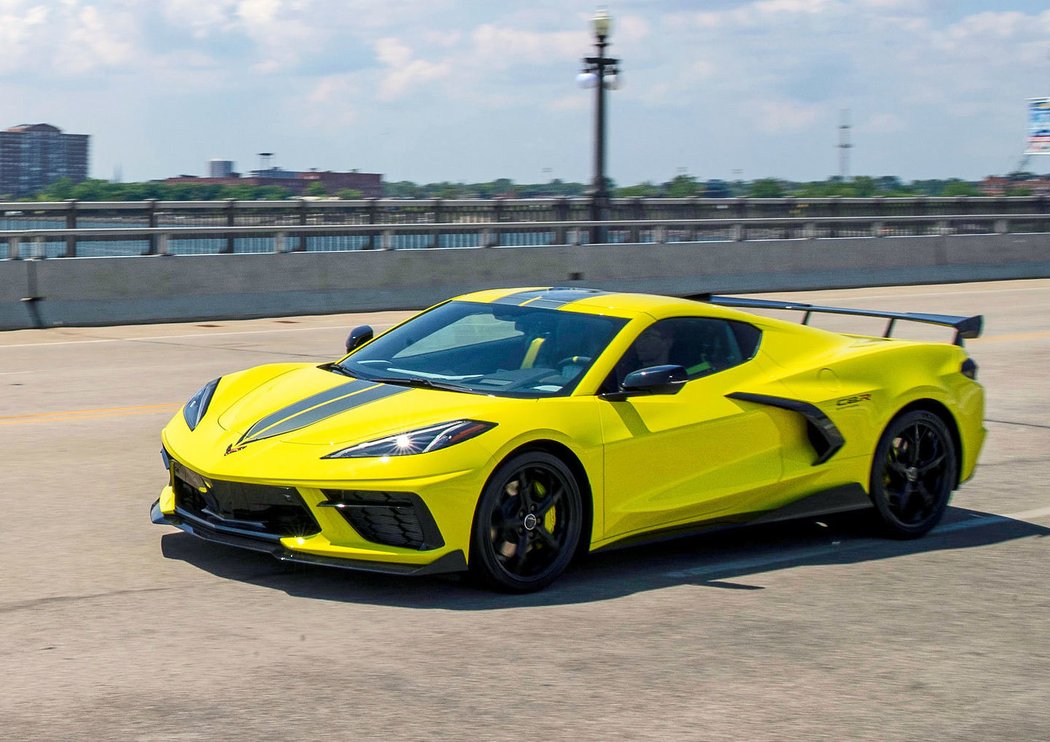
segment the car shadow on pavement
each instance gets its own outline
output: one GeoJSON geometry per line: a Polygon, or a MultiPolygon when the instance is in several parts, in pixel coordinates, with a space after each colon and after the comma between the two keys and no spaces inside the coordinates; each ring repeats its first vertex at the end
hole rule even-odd
{"type": "Polygon", "coordinates": [[[217,545],[182,533],[167,533],[160,539],[163,557],[181,561],[224,579],[235,580],[278,590],[301,598],[411,608],[473,611],[595,602],[681,585],[694,585],[713,589],[764,590],[753,578],[764,573],[793,568],[864,563],[944,550],[958,550],[1050,535],[1049,527],[977,511],[950,507],[941,525],[922,539],[901,541],[882,538],[873,530],[867,511],[767,525],[736,528],[593,554],[571,567],[555,583],[541,592],[523,595],[500,594],[477,588],[460,574],[413,578],[280,562],[266,554],[217,545]]]}

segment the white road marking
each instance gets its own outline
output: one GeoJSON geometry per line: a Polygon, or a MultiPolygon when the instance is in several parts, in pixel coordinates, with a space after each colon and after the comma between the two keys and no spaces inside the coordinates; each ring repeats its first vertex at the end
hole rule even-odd
{"type": "MultiPolygon", "coordinates": [[[[1050,285],[1041,287],[1028,287],[962,290],[929,292],[909,292],[905,291],[895,294],[863,294],[864,289],[817,290],[812,292],[798,292],[813,295],[820,295],[839,296],[838,293],[832,294],[831,292],[856,292],[856,298],[866,300],[872,299],[876,300],[891,299],[907,299],[917,297],[966,297],[971,295],[1009,293],[1039,291],[1050,293],[1050,285]]],[[[795,293],[793,292],[762,292],[762,296],[768,296],[795,293]]],[[[900,287],[904,289],[908,287],[900,287]]]]}
{"type": "Polygon", "coordinates": [[[338,326],[318,326],[291,328],[279,328],[264,330],[250,330],[215,333],[203,332],[190,334],[98,339],[12,344],[6,345],[0,344],[0,350],[11,348],[47,348],[59,346],[100,343],[153,341],[177,339],[185,339],[206,338],[239,335],[247,335],[304,331],[313,331],[347,329],[346,325],[338,326]]]}
{"type": "MultiPolygon", "coordinates": [[[[233,335],[245,335],[305,331],[319,331],[340,330],[349,331],[351,325],[338,325],[336,326],[309,326],[290,328],[279,328],[264,330],[251,330],[216,333],[210,333],[206,332],[191,334],[143,337],[137,338],[128,338],[129,341],[146,340],[152,341],[157,340],[194,338],[203,337],[215,337],[233,335]]],[[[382,330],[396,323],[392,321],[389,325],[377,322],[372,324],[376,330],[382,330]]]]}
{"type": "MultiPolygon", "coordinates": [[[[754,570],[781,564],[805,560],[835,554],[840,554],[868,548],[880,542],[875,539],[863,539],[845,544],[835,544],[796,550],[786,553],[736,560],[665,573],[665,577],[676,579],[754,570]]],[[[1050,506],[1026,511],[1003,515],[990,514],[939,526],[929,533],[931,537],[981,527],[1000,522],[1025,521],[1050,515],[1050,506]]]]}
{"type": "Polygon", "coordinates": [[[37,348],[49,347],[67,345],[73,345],[97,343],[119,342],[125,339],[95,339],[93,340],[59,341],[53,342],[30,343],[14,344],[9,344],[0,345],[0,350],[11,348],[22,348],[26,347],[37,348]]]}

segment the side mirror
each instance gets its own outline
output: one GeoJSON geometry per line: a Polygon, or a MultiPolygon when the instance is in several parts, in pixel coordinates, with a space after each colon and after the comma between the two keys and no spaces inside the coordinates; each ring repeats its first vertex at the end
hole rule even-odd
{"type": "Polygon", "coordinates": [[[374,332],[371,326],[367,325],[363,325],[353,328],[347,337],[345,346],[348,353],[367,342],[371,340],[374,336],[374,332]]]}
{"type": "Polygon", "coordinates": [[[641,369],[630,373],[625,378],[619,391],[604,396],[608,399],[619,401],[635,395],[673,395],[678,393],[687,380],[687,373],[681,365],[660,365],[641,369]]]}

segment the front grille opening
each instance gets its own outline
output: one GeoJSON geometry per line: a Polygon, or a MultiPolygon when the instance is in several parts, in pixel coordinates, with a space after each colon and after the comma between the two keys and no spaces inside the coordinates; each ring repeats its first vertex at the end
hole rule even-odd
{"type": "Polygon", "coordinates": [[[444,541],[430,512],[423,501],[417,494],[374,491],[342,490],[321,490],[328,500],[320,503],[320,507],[334,507],[361,537],[374,543],[420,550],[428,550],[444,546],[444,541]]]}
{"type": "Polygon", "coordinates": [[[216,528],[256,534],[263,537],[278,538],[293,536],[305,537],[317,534],[322,530],[295,488],[212,480],[206,482],[198,475],[187,470],[180,464],[173,462],[173,485],[177,508],[216,528]]]}

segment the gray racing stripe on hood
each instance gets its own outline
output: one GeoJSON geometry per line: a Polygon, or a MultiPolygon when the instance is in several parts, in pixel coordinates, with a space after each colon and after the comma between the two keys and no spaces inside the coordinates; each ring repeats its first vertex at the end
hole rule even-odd
{"type": "Polygon", "coordinates": [[[407,391],[407,388],[360,380],[355,380],[314,395],[284,408],[267,416],[256,423],[238,440],[238,446],[283,434],[309,426],[329,417],[336,415],[370,402],[407,391]]]}

